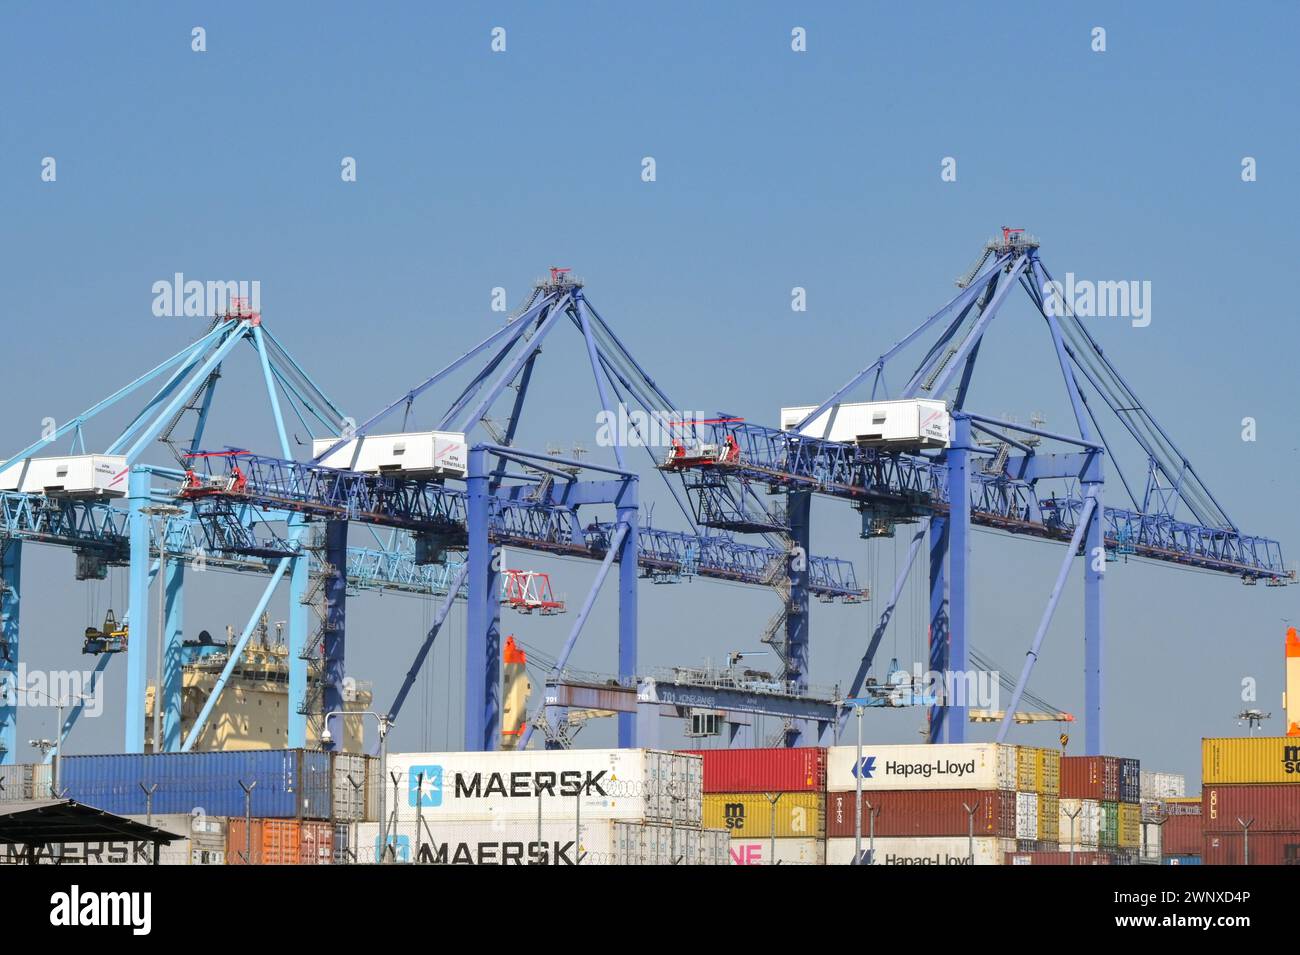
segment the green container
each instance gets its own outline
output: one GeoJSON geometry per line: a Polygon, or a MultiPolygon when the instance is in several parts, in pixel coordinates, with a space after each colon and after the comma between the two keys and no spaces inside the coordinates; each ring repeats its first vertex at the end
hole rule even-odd
{"type": "Polygon", "coordinates": [[[1101,811],[1101,826],[1099,836],[1100,846],[1104,848],[1113,848],[1119,846],[1119,810],[1118,801],[1101,801],[1100,807],[1101,811]]]}

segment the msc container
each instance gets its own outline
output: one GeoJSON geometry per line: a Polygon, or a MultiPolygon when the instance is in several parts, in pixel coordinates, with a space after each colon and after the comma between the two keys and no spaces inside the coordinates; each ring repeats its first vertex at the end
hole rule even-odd
{"type": "Polygon", "coordinates": [[[1016,792],[1016,839],[1037,840],[1039,828],[1039,805],[1037,793],[1016,792]]]}
{"type": "MultiPolygon", "coordinates": [[[[835,404],[800,430],[800,434],[825,440],[856,443],[865,446],[886,446],[919,448],[947,447],[949,443],[950,417],[945,401],[931,399],[903,399],[899,400],[835,404]]],[[[781,430],[794,430],[802,419],[816,410],[817,405],[780,408],[781,430]]]]}
{"type": "Polygon", "coordinates": [[[89,454],[72,456],[27,458],[0,473],[0,491],[19,491],[30,493],[79,498],[116,498],[125,496],[127,488],[127,465],[125,456],[115,455],[89,454]]]}
{"type": "MultiPolygon", "coordinates": [[[[874,844],[864,835],[861,843],[863,852],[869,854],[869,865],[997,865],[1003,863],[1006,853],[1015,851],[1015,841],[990,837],[978,837],[973,840],[963,837],[875,838],[874,844]]],[[[855,842],[854,838],[837,838],[826,840],[826,865],[853,865],[855,842]]]]}
{"type": "Polygon", "coordinates": [[[332,784],[332,819],[337,822],[364,821],[375,818],[367,814],[367,794],[371,777],[378,774],[378,758],[355,754],[337,753],[333,755],[332,784]]]}
{"type": "Polygon", "coordinates": [[[1006,864],[1011,865],[1111,865],[1111,858],[1105,854],[1094,851],[1077,851],[1073,853],[1066,851],[1015,852],[1007,854],[1006,864]]]}
{"type": "Polygon", "coordinates": [[[334,825],[327,822],[278,819],[253,819],[250,824],[243,818],[231,818],[227,825],[226,862],[232,865],[327,865],[333,862],[334,825]]]}
{"type": "MultiPolygon", "coordinates": [[[[871,830],[871,813],[875,813],[874,829],[877,836],[896,837],[961,836],[969,834],[973,816],[975,836],[1016,837],[1016,793],[1004,790],[909,790],[863,792],[861,831],[865,839],[871,830]]],[[[827,835],[831,837],[851,837],[855,834],[854,819],[857,792],[831,793],[827,798],[827,835]]]]}
{"type": "Polygon", "coordinates": [[[1250,833],[1270,831],[1300,831],[1300,787],[1289,785],[1266,785],[1206,785],[1202,794],[1201,824],[1203,832],[1238,832],[1241,828],[1238,819],[1251,821],[1250,833]]]}
{"type": "Polygon", "coordinates": [[[785,749],[726,749],[685,751],[701,757],[703,762],[703,793],[782,792],[826,792],[826,748],[805,747],[785,749]]]}
{"type": "Polygon", "coordinates": [[[769,794],[755,793],[709,794],[704,796],[702,824],[707,828],[727,830],[733,839],[776,837],[780,839],[822,838],[825,834],[824,796],[819,793],[786,792],[769,794]]]}
{"type": "Polygon", "coordinates": [[[1099,832],[1099,846],[1103,848],[1119,848],[1119,831],[1118,802],[1106,800],[1100,803],[1101,813],[1101,826],[1099,832]]]}
{"type": "Polygon", "coordinates": [[[1096,800],[1060,798],[1058,805],[1058,834],[1061,842],[1084,848],[1096,848],[1099,844],[1101,824],[1101,811],[1100,802],[1096,800]]]}
{"type": "Polygon", "coordinates": [[[809,838],[744,839],[731,838],[728,850],[730,865],[825,865],[826,840],[809,838]]]}
{"type": "Polygon", "coordinates": [[[1249,855],[1247,860],[1245,840],[1242,833],[1207,833],[1204,838],[1203,863],[1209,865],[1300,865],[1300,827],[1297,831],[1282,833],[1276,832],[1256,833],[1252,830],[1249,836],[1249,855]]]}
{"type": "Polygon", "coordinates": [[[1186,780],[1183,774],[1150,771],[1142,770],[1140,774],[1140,780],[1141,800],[1146,801],[1152,801],[1185,796],[1186,788],[1186,780]]]}
{"type": "Polygon", "coordinates": [[[1059,842],[1059,797],[1053,794],[1042,793],[1038,795],[1039,806],[1038,811],[1038,827],[1037,840],[1054,843],[1059,842]]]}
{"type": "Polygon", "coordinates": [[[544,817],[572,817],[580,798],[582,819],[632,819],[699,827],[702,819],[702,765],[699,756],[648,749],[581,750],[558,750],[389,754],[386,770],[399,778],[398,818],[412,823],[420,814],[427,822],[441,818],[538,818],[539,804],[544,817]]]}
{"type": "Polygon", "coordinates": [[[1117,804],[1117,844],[1120,849],[1134,849],[1139,847],[1141,843],[1141,818],[1140,805],[1133,803],[1122,802],[1117,804]]]}
{"type": "MultiPolygon", "coordinates": [[[[862,789],[869,790],[974,789],[981,790],[1016,790],[1016,746],[990,743],[863,745],[862,789]]],[[[855,765],[857,750],[855,746],[830,747],[827,752],[827,778],[829,790],[833,792],[856,791],[855,765]]]]}
{"type": "Polygon", "coordinates": [[[1234,783],[1300,784],[1300,737],[1241,737],[1237,738],[1205,738],[1202,742],[1202,780],[1204,785],[1234,783]]]}
{"type": "Polygon", "coordinates": [[[1079,756],[1075,757],[1062,757],[1060,773],[1060,795],[1067,798],[1118,801],[1120,794],[1120,774],[1119,761],[1116,757],[1100,756],[1079,756]]]}
{"type": "MultiPolygon", "coordinates": [[[[367,473],[386,474],[410,478],[454,477],[463,479],[467,470],[467,445],[464,433],[432,431],[361,436],[347,441],[320,461],[321,466],[367,473]]],[[[325,454],[340,439],[334,438],[313,439],[313,458],[325,454]]]]}
{"type": "Polygon", "coordinates": [[[1118,801],[1128,803],[1140,803],[1140,764],[1137,759],[1119,758],[1119,792],[1118,801]]]}
{"type": "Polygon", "coordinates": [[[61,759],[60,782],[70,799],[120,815],[143,815],[146,811],[146,796],[141,787],[157,786],[152,796],[152,811],[157,814],[204,812],[208,816],[245,816],[245,794],[239,783],[256,784],[251,793],[251,813],[253,817],[329,819],[332,784],[330,754],[311,750],[277,750],[71,756],[61,759]]]}

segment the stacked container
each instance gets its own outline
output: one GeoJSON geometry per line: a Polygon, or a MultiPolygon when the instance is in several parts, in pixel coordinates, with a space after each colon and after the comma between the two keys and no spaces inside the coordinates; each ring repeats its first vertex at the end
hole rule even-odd
{"type": "Polygon", "coordinates": [[[1203,861],[1208,864],[1300,865],[1300,737],[1246,737],[1242,738],[1208,738],[1203,740],[1201,818],[1203,830],[1203,861]]]}
{"type": "Polygon", "coordinates": [[[1186,778],[1181,774],[1144,771],[1140,773],[1141,822],[1141,837],[1139,858],[1144,862],[1156,863],[1161,861],[1164,853],[1165,800],[1185,797],[1186,778]]]}
{"type": "Polygon", "coordinates": [[[1167,864],[1200,864],[1204,839],[1201,814],[1202,808],[1200,797],[1171,797],[1160,801],[1158,810],[1159,816],[1165,822],[1159,827],[1162,861],[1167,864]]]}
{"type": "Polygon", "coordinates": [[[825,860],[826,814],[826,769],[827,751],[823,748],[796,748],[792,749],[748,749],[696,751],[703,764],[703,825],[708,829],[724,829],[730,834],[729,859],[735,865],[792,864],[823,864],[825,860]]]}
{"type": "Polygon", "coordinates": [[[1038,815],[1040,793],[1059,772],[1051,761],[1028,749],[1023,759],[1014,745],[975,744],[873,745],[862,747],[862,764],[857,764],[857,747],[832,747],[827,754],[827,864],[852,864],[855,848],[856,783],[861,777],[863,796],[861,824],[862,846],[874,865],[1002,865],[1008,852],[1016,851],[1018,830],[1037,843],[1041,832],[1038,815]]]}
{"type": "Polygon", "coordinates": [[[327,865],[333,862],[334,825],[328,822],[299,820],[255,818],[250,821],[232,817],[227,822],[226,863],[233,865],[327,865]]]}
{"type": "Polygon", "coordinates": [[[1139,853],[1142,836],[1141,813],[1141,774],[1139,760],[1108,756],[1081,756],[1062,758],[1061,787],[1064,804],[1058,816],[1066,849],[1070,845],[1068,813],[1081,813],[1075,823],[1077,851],[1095,849],[1112,854],[1116,862],[1134,861],[1139,853]],[[1098,819],[1096,844],[1090,844],[1091,827],[1087,821],[1094,817],[1098,819]]]}

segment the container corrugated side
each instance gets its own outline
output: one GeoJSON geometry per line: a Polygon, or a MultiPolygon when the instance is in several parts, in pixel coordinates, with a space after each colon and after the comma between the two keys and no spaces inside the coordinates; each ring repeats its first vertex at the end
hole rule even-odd
{"type": "Polygon", "coordinates": [[[1142,770],[1140,776],[1140,784],[1141,796],[1143,800],[1159,800],[1174,797],[1183,797],[1186,792],[1186,779],[1183,774],[1142,770]]]}
{"type": "Polygon", "coordinates": [[[1101,824],[1101,809],[1099,800],[1085,799],[1072,799],[1061,797],[1058,804],[1058,836],[1062,843],[1084,848],[1096,848],[1099,844],[1101,824]]]}
{"type": "Polygon", "coordinates": [[[1234,783],[1282,784],[1300,785],[1300,737],[1241,737],[1237,738],[1206,738],[1202,740],[1202,785],[1234,783]]]}
{"type": "Polygon", "coordinates": [[[825,834],[825,796],[814,792],[766,793],[705,794],[702,825],[707,828],[726,829],[735,838],[765,838],[774,835],[778,838],[822,838],[825,834]]]}
{"type": "Polygon", "coordinates": [[[242,818],[230,818],[227,827],[226,862],[232,865],[326,865],[332,863],[334,828],[332,823],[320,821],[255,818],[249,822],[242,818]]]}
{"type": "Polygon", "coordinates": [[[1011,865],[1111,865],[1111,860],[1108,855],[1094,851],[1077,851],[1072,853],[1067,850],[1063,851],[1016,852],[1007,854],[1006,864],[1011,865]]]}
{"type": "Polygon", "coordinates": [[[1039,827],[1038,822],[1039,809],[1038,794],[1030,792],[1016,792],[1016,838],[1023,840],[1037,840],[1039,827]]]}
{"type": "Polygon", "coordinates": [[[1099,837],[1099,845],[1103,848],[1117,848],[1119,844],[1119,834],[1118,801],[1105,800],[1100,803],[1101,811],[1101,825],[1099,837]]]}
{"type": "Polygon", "coordinates": [[[40,797],[33,795],[33,764],[8,764],[0,766],[0,802],[22,801],[40,797]]]}
{"type": "Polygon", "coordinates": [[[1128,803],[1140,803],[1141,784],[1140,779],[1140,764],[1137,759],[1127,758],[1119,758],[1119,782],[1118,801],[1128,803]]]}
{"type": "Polygon", "coordinates": [[[1251,821],[1251,834],[1258,832],[1300,830],[1300,787],[1286,784],[1224,784],[1220,785],[1206,785],[1202,793],[1201,827],[1204,832],[1236,832],[1242,829],[1238,819],[1251,821]]]}
{"type": "Polygon", "coordinates": [[[785,749],[726,749],[685,751],[700,756],[703,761],[703,793],[776,792],[826,792],[826,749],[817,746],[785,749]]]}
{"type": "MultiPolygon", "coordinates": [[[[863,768],[862,785],[864,790],[976,789],[1014,789],[1016,776],[1016,746],[988,743],[963,744],[873,744],[862,747],[863,768]]],[[[829,792],[845,792],[856,789],[856,777],[853,771],[857,757],[856,746],[830,747],[827,752],[827,777],[829,792]]]]}
{"type": "MultiPolygon", "coordinates": [[[[900,838],[878,838],[874,839],[874,851],[870,864],[879,865],[1003,865],[1006,853],[1015,850],[1015,841],[988,837],[977,838],[972,841],[967,838],[950,837],[900,838]]],[[[853,865],[855,842],[853,838],[827,839],[826,848],[826,865],[853,865]]],[[[873,851],[873,843],[864,836],[861,844],[864,852],[873,851]]]]}
{"type": "Polygon", "coordinates": [[[378,763],[377,758],[356,754],[336,753],[333,758],[332,820],[337,821],[364,821],[370,818],[367,813],[367,793],[368,779],[378,771],[372,767],[378,763]]]}
{"type": "Polygon", "coordinates": [[[1162,828],[1161,835],[1164,853],[1168,855],[1200,855],[1203,848],[1203,832],[1201,816],[1199,812],[1195,814],[1186,814],[1168,815],[1162,828]]]}
{"type": "Polygon", "coordinates": [[[1167,865],[1202,865],[1202,859],[1200,855],[1193,855],[1189,854],[1179,855],[1171,855],[1167,854],[1162,857],[1162,864],[1167,865]]]}
{"type": "Polygon", "coordinates": [[[778,838],[774,839],[731,839],[728,848],[730,865],[825,865],[826,840],[809,838],[778,838]]]}
{"type": "Polygon", "coordinates": [[[157,787],[152,796],[152,811],[162,814],[201,811],[210,816],[245,816],[245,794],[239,783],[256,783],[251,796],[251,810],[254,817],[329,819],[332,791],[329,753],[307,750],[263,750],[255,751],[68,756],[61,760],[60,783],[70,799],[120,815],[143,815],[146,811],[146,796],[140,785],[157,787]]]}
{"type": "Polygon", "coordinates": [[[1117,806],[1117,845],[1123,849],[1133,849],[1139,847],[1141,843],[1141,822],[1140,805],[1121,801],[1117,806]]]}
{"type": "Polygon", "coordinates": [[[1037,778],[1039,763],[1039,749],[1035,747],[1023,746],[1016,746],[1016,789],[1021,792],[1038,792],[1037,778]]]}
{"type": "MultiPolygon", "coordinates": [[[[1016,793],[1002,790],[907,790],[864,792],[861,816],[861,830],[865,837],[871,830],[873,812],[876,835],[883,837],[960,836],[969,834],[973,811],[974,835],[1016,838],[1016,793]]],[[[827,836],[832,837],[852,837],[855,832],[856,791],[829,794],[827,798],[827,836]]]]}
{"type": "Polygon", "coordinates": [[[1202,858],[1204,865],[1300,865],[1300,826],[1297,831],[1281,833],[1277,832],[1250,833],[1247,858],[1247,845],[1242,833],[1208,833],[1204,836],[1202,858]]]}
{"type": "Polygon", "coordinates": [[[1059,797],[1053,794],[1039,793],[1038,830],[1037,837],[1039,841],[1055,843],[1059,841],[1059,797]]]}

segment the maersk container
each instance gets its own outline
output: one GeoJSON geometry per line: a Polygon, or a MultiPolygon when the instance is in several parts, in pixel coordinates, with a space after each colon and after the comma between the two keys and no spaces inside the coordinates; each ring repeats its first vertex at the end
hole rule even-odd
{"type": "Polygon", "coordinates": [[[539,805],[544,817],[571,817],[581,801],[581,819],[632,819],[699,827],[702,819],[702,765],[699,756],[647,749],[578,750],[558,750],[389,754],[386,770],[399,778],[397,809],[400,820],[413,822],[420,814],[427,822],[439,818],[537,818],[539,805]]]}
{"type": "Polygon", "coordinates": [[[1063,844],[1094,849],[1098,846],[1101,826],[1101,808],[1098,800],[1060,798],[1058,805],[1058,831],[1059,839],[1063,844]]]}
{"type": "Polygon", "coordinates": [[[60,782],[70,799],[120,815],[143,815],[146,811],[146,788],[156,786],[152,796],[152,811],[157,814],[202,812],[209,816],[245,816],[245,794],[239,783],[256,784],[251,793],[251,816],[262,818],[329,819],[332,784],[330,753],[307,750],[275,750],[69,756],[61,759],[60,782]]]}
{"type": "Polygon", "coordinates": [[[1204,785],[1240,783],[1300,785],[1300,737],[1238,737],[1234,738],[1205,738],[1202,742],[1202,780],[1204,785]]]}
{"type": "Polygon", "coordinates": [[[943,789],[1016,790],[1016,749],[1015,745],[988,743],[896,745],[872,744],[863,746],[861,772],[856,775],[857,746],[830,747],[827,752],[827,777],[829,790],[833,792],[856,791],[857,775],[861,776],[863,790],[906,790],[943,789]]]}
{"type": "Polygon", "coordinates": [[[1141,770],[1140,777],[1141,799],[1145,801],[1155,801],[1175,797],[1183,797],[1186,792],[1186,777],[1182,774],[1141,770]]]}
{"type": "Polygon", "coordinates": [[[1251,821],[1250,833],[1273,831],[1300,831],[1300,787],[1289,785],[1245,785],[1228,784],[1224,785],[1206,785],[1202,794],[1201,824],[1204,832],[1235,832],[1241,829],[1238,819],[1251,821]]]}
{"type": "Polygon", "coordinates": [[[703,793],[826,792],[826,749],[818,747],[803,748],[690,750],[685,752],[699,755],[703,762],[703,793]]]}
{"type": "MultiPolygon", "coordinates": [[[[965,838],[961,837],[877,838],[873,842],[864,836],[861,842],[863,852],[868,854],[869,864],[880,865],[942,866],[995,865],[1003,864],[1006,853],[1015,851],[1015,841],[989,837],[965,838]]],[[[826,865],[852,865],[854,860],[855,838],[837,838],[826,840],[826,865]]]]}
{"type": "Polygon", "coordinates": [[[738,839],[732,838],[728,847],[730,865],[825,865],[826,840],[821,839],[803,838],[751,839],[738,839]]]}
{"type": "Polygon", "coordinates": [[[825,796],[814,792],[786,792],[782,793],[753,793],[705,794],[703,804],[703,827],[727,830],[734,839],[776,837],[780,839],[821,838],[825,835],[825,796]]]}
{"type": "MultiPolygon", "coordinates": [[[[865,837],[871,830],[871,818],[874,811],[876,835],[884,837],[968,836],[973,822],[975,836],[1011,838],[1016,837],[1016,793],[1004,790],[908,790],[904,791],[870,791],[863,794],[861,831],[865,837]]],[[[827,836],[832,837],[851,837],[855,834],[854,814],[857,803],[856,791],[829,794],[827,798],[827,836]]]]}
{"type": "Polygon", "coordinates": [[[1243,832],[1231,833],[1207,833],[1204,838],[1203,863],[1209,865],[1300,865],[1300,826],[1295,832],[1249,832],[1248,848],[1243,832]]]}

